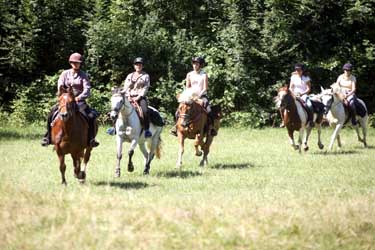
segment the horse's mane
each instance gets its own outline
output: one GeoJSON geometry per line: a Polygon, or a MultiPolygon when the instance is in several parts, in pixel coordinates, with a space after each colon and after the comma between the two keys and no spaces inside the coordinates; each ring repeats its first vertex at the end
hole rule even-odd
{"type": "Polygon", "coordinates": [[[193,89],[187,88],[178,96],[178,101],[179,103],[183,103],[190,104],[197,99],[198,99],[198,95],[192,90],[193,89]]]}

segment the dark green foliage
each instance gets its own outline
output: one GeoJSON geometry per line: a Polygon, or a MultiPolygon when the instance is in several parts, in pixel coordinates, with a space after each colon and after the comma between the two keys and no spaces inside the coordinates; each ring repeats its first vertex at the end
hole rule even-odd
{"type": "Polygon", "coordinates": [[[168,1],[146,0],[123,0],[68,1],[22,0],[8,2],[0,0],[1,34],[0,59],[0,101],[3,105],[3,110],[10,110],[9,101],[13,99],[16,89],[18,99],[12,105],[32,95],[32,91],[26,95],[25,87],[36,79],[43,79],[42,74],[52,74],[69,66],[66,60],[71,52],[76,51],[86,54],[86,69],[90,74],[94,88],[90,103],[103,114],[109,107],[110,87],[122,85],[126,75],[132,71],[132,59],[139,55],[146,59],[145,70],[151,75],[151,87],[148,96],[151,104],[160,110],[168,120],[172,121],[177,105],[175,95],[183,89],[185,76],[191,69],[191,56],[203,55],[208,63],[204,70],[209,74],[209,95],[212,103],[222,105],[225,117],[223,124],[232,125],[236,121],[244,126],[260,127],[270,124],[275,112],[272,99],[278,86],[288,83],[295,62],[305,63],[311,76],[313,93],[319,92],[321,86],[327,87],[336,80],[344,63],[349,62],[355,65],[354,72],[358,80],[358,96],[366,102],[371,113],[375,111],[375,84],[375,0],[299,0],[282,1],[278,0],[172,0],[168,1]]]}

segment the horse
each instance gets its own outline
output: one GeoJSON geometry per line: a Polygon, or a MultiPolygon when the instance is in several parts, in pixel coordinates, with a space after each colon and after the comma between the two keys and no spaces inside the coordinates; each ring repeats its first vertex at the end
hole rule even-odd
{"type": "MultiPolygon", "coordinates": [[[[181,169],[182,163],[182,156],[184,152],[184,142],[186,138],[191,139],[195,139],[194,148],[195,146],[195,155],[199,157],[202,156],[202,149],[203,151],[203,157],[201,160],[199,166],[204,166],[208,165],[208,161],[207,157],[209,153],[210,146],[212,143],[214,137],[210,132],[207,125],[209,117],[207,111],[203,107],[198,98],[190,89],[187,89],[176,97],[179,103],[178,110],[178,114],[176,126],[179,145],[178,157],[176,165],[177,168],[181,169]],[[201,150],[199,150],[200,146],[201,150]]],[[[214,124],[215,130],[218,131],[220,124],[221,111],[219,106],[214,106],[210,109],[216,113],[214,124]]]]}
{"type": "MultiPolygon", "coordinates": [[[[66,168],[65,159],[65,154],[70,154],[73,161],[74,171],[74,175],[82,184],[85,180],[86,176],[86,170],[91,154],[92,148],[88,142],[88,122],[85,117],[81,114],[75,101],[73,92],[71,88],[66,89],[61,87],[59,91],[58,104],[58,114],[52,123],[51,130],[51,140],[60,162],[60,169],[62,180],[62,184],[66,185],[65,172],[66,168]],[[83,168],[81,171],[81,163],[83,157],[83,168]]],[[[95,124],[95,135],[97,132],[97,124],[95,124]]]]}
{"type": "Polygon", "coordinates": [[[134,166],[132,160],[135,149],[138,143],[144,158],[144,174],[148,176],[150,169],[151,163],[155,155],[159,160],[161,155],[161,137],[160,137],[163,127],[155,125],[151,119],[150,126],[150,130],[153,136],[149,138],[144,138],[144,129],[142,128],[141,121],[137,114],[135,109],[121,89],[115,89],[111,98],[111,109],[110,116],[113,121],[115,121],[117,149],[117,162],[115,172],[115,177],[120,177],[120,162],[122,158],[122,146],[124,141],[130,142],[130,148],[128,152],[128,172],[134,172],[134,166]],[[145,145],[146,141],[149,145],[149,149],[148,152],[145,145]]]}
{"type": "MultiPolygon", "coordinates": [[[[290,142],[291,146],[296,150],[300,150],[298,151],[301,152],[302,137],[304,136],[304,132],[306,129],[306,133],[303,142],[304,146],[304,151],[307,151],[309,149],[308,144],[308,139],[310,135],[312,127],[307,125],[308,116],[306,111],[301,104],[291,92],[287,86],[283,86],[278,90],[278,94],[275,98],[277,108],[281,111],[284,124],[287,129],[290,142]],[[294,137],[294,131],[299,131],[298,145],[295,144],[294,137]]],[[[323,150],[324,146],[321,141],[321,125],[322,121],[317,120],[317,115],[314,113],[313,119],[317,128],[318,134],[318,148],[323,150]]]]}
{"type": "MultiPolygon", "coordinates": [[[[349,120],[349,114],[345,110],[342,91],[340,87],[334,85],[329,89],[325,89],[321,87],[321,92],[319,96],[325,106],[325,113],[330,125],[336,125],[330,141],[329,150],[332,150],[334,142],[337,138],[338,147],[341,148],[342,144],[341,145],[340,131],[344,125],[349,120]]],[[[367,147],[366,137],[367,133],[367,128],[368,114],[367,109],[365,103],[361,99],[357,98],[358,102],[365,108],[366,112],[364,117],[357,115],[356,117],[362,130],[363,139],[361,137],[359,131],[358,125],[354,126],[357,134],[358,141],[363,143],[364,147],[367,147]]]]}

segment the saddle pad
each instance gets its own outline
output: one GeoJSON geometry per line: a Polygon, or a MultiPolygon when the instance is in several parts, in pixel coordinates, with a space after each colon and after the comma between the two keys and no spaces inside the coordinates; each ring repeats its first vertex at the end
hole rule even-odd
{"type": "Polygon", "coordinates": [[[164,126],[165,124],[165,123],[159,112],[154,108],[150,106],[148,106],[148,113],[150,120],[154,125],[159,126],[164,126]]]}

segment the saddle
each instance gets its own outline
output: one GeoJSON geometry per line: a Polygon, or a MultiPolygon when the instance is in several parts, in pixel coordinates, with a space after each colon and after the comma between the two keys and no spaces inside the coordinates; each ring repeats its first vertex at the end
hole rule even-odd
{"type": "MultiPolygon", "coordinates": [[[[360,101],[360,100],[363,101],[361,99],[357,98],[356,102],[355,100],[354,103],[355,108],[357,115],[358,115],[362,117],[366,116],[367,112],[366,108],[360,101]]],[[[349,103],[346,101],[344,101],[344,103],[345,111],[348,112],[350,111],[349,108],[350,110],[349,103]]]]}
{"type": "MultiPolygon", "coordinates": [[[[151,123],[157,126],[164,126],[165,124],[164,120],[157,109],[151,106],[148,106],[147,110],[147,114],[151,123]]],[[[144,126],[144,119],[142,110],[139,104],[135,101],[131,101],[132,106],[134,107],[137,114],[140,120],[142,127],[144,126]]]]}

